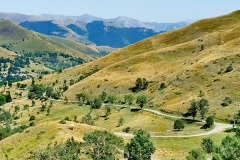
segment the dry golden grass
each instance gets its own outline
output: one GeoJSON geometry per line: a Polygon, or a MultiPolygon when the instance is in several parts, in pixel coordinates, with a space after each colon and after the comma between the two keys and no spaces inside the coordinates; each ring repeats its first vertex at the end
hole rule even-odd
{"type": "Polygon", "coordinates": [[[95,68],[100,68],[100,71],[70,87],[68,91],[64,93],[64,97],[66,96],[70,99],[75,99],[76,93],[85,92],[94,97],[98,96],[103,90],[110,94],[116,94],[121,97],[125,94],[131,93],[129,88],[135,86],[135,81],[138,77],[145,78],[151,82],[148,89],[140,94],[145,94],[153,105],[159,109],[163,109],[169,112],[178,113],[184,113],[189,106],[192,99],[199,99],[199,92],[202,90],[205,94],[204,98],[208,99],[210,103],[210,115],[216,114],[216,118],[224,119],[231,118],[240,108],[236,105],[239,101],[239,98],[234,98],[239,91],[238,85],[239,77],[239,62],[238,64],[240,50],[239,46],[240,38],[236,35],[240,34],[239,26],[240,22],[240,12],[237,11],[230,14],[214,18],[202,20],[182,28],[161,34],[155,36],[118,50],[102,58],[86,64],[81,65],[65,70],[61,74],[56,73],[46,76],[39,82],[48,85],[57,80],[59,81],[59,86],[63,84],[63,81],[73,79],[77,80],[79,76],[95,68]],[[234,99],[234,103],[230,107],[222,108],[220,104],[227,95],[234,99]],[[234,71],[224,74],[217,74],[221,69],[225,70],[231,62],[233,63],[234,71]],[[157,90],[162,82],[168,83],[168,88],[162,91],[157,90]],[[224,85],[227,89],[221,89],[224,85]]]}

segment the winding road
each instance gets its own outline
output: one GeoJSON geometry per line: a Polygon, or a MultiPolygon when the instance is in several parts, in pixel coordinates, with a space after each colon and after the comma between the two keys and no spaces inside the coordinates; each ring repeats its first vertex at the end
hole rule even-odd
{"type": "MultiPolygon", "coordinates": [[[[226,129],[234,127],[230,124],[219,123],[215,122],[215,128],[207,132],[203,133],[202,133],[191,135],[167,136],[163,136],[151,135],[152,138],[187,138],[203,136],[209,135],[220,132],[226,129]]],[[[188,118],[181,117],[170,115],[165,114],[159,111],[151,109],[142,109],[142,110],[153,113],[157,115],[171,118],[180,119],[186,119],[188,118]]],[[[134,137],[134,135],[133,134],[118,132],[114,132],[114,134],[120,137],[134,137]]],[[[105,106],[112,106],[126,108],[134,109],[136,107],[131,107],[123,105],[111,104],[102,104],[105,106]]],[[[58,100],[49,98],[49,100],[55,101],[58,102],[66,102],[63,100],[58,100]]],[[[67,103],[78,103],[78,101],[70,101],[67,103]]],[[[201,121],[204,122],[206,121],[201,121]]]]}

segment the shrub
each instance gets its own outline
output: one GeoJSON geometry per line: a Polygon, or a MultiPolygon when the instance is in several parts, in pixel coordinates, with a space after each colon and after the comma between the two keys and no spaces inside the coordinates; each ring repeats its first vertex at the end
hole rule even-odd
{"type": "Polygon", "coordinates": [[[175,121],[174,122],[174,129],[179,130],[180,130],[184,129],[185,125],[184,127],[184,122],[180,119],[175,121]]]}
{"type": "Polygon", "coordinates": [[[32,121],[36,119],[36,117],[32,115],[31,117],[30,115],[29,121],[32,121]]]}
{"type": "Polygon", "coordinates": [[[122,117],[121,117],[118,122],[118,127],[122,126],[124,122],[124,118],[122,117]]]}
{"type": "Polygon", "coordinates": [[[59,121],[60,124],[66,124],[66,121],[64,120],[59,121]]]}
{"type": "Polygon", "coordinates": [[[35,124],[36,123],[32,122],[28,125],[31,126],[35,126],[35,124]]]}
{"type": "Polygon", "coordinates": [[[159,90],[161,90],[167,88],[167,85],[165,83],[161,83],[160,86],[159,90]]]}
{"type": "Polygon", "coordinates": [[[221,104],[224,108],[225,107],[231,104],[232,102],[231,98],[229,97],[225,97],[225,98],[221,104]]]}
{"type": "Polygon", "coordinates": [[[209,116],[206,120],[206,127],[209,128],[213,125],[214,125],[214,118],[211,116],[209,116]]]}
{"type": "Polygon", "coordinates": [[[125,127],[127,128],[123,128],[122,131],[128,133],[130,132],[130,127],[125,127]]]}
{"type": "Polygon", "coordinates": [[[225,73],[227,73],[233,71],[233,69],[232,64],[230,64],[225,71],[225,73]]]}

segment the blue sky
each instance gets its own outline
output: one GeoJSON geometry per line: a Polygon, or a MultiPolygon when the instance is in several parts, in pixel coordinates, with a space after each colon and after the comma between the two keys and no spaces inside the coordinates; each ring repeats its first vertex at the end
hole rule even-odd
{"type": "Polygon", "coordinates": [[[224,14],[240,9],[240,0],[0,0],[0,12],[15,12],[27,14],[33,14],[37,15],[45,13],[51,14],[74,15],[81,15],[87,13],[96,16],[104,18],[112,18],[120,16],[126,16],[138,19],[142,21],[157,22],[175,22],[185,20],[195,20],[210,17],[216,16],[224,14]]]}

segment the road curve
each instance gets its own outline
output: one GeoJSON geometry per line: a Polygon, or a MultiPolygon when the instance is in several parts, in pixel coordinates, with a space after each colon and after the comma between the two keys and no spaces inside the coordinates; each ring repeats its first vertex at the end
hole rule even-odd
{"type": "MultiPolygon", "coordinates": [[[[220,132],[228,128],[230,128],[233,126],[229,124],[220,123],[216,123],[215,121],[215,128],[210,131],[203,133],[191,135],[168,136],[163,136],[151,135],[152,138],[186,138],[195,137],[204,136],[220,132]]],[[[161,116],[172,118],[179,119],[185,119],[187,118],[181,117],[170,115],[168,115],[156,110],[148,109],[144,109],[142,110],[147,111],[158,115],[161,116]]],[[[115,132],[114,134],[120,137],[132,137],[135,135],[127,133],[115,132]]],[[[114,106],[128,108],[130,107],[122,105],[117,105],[111,104],[112,105],[110,106],[114,106]]],[[[110,105],[110,104],[103,104],[106,105],[110,105]]],[[[205,122],[204,120],[203,122],[205,122]]]]}
{"type": "MultiPolygon", "coordinates": [[[[229,124],[220,123],[216,123],[215,121],[215,128],[210,131],[203,133],[191,135],[168,136],[164,136],[150,135],[153,138],[185,138],[196,137],[209,135],[220,132],[228,128],[230,128],[233,126],[229,124]]],[[[181,119],[185,119],[187,118],[181,117],[170,115],[168,115],[156,110],[150,109],[142,109],[142,110],[156,114],[160,116],[168,117],[170,118],[181,119]]],[[[119,132],[115,132],[114,134],[120,137],[134,137],[134,135],[132,134],[119,132]]],[[[136,107],[131,107],[123,105],[111,104],[102,104],[105,106],[113,106],[125,108],[134,108],[136,107]]],[[[53,101],[60,102],[64,102],[66,101],[60,100],[58,100],[50,98],[48,99],[53,101]]],[[[70,101],[67,103],[78,103],[78,101],[70,101]]],[[[203,122],[205,122],[204,120],[203,122]]]]}

